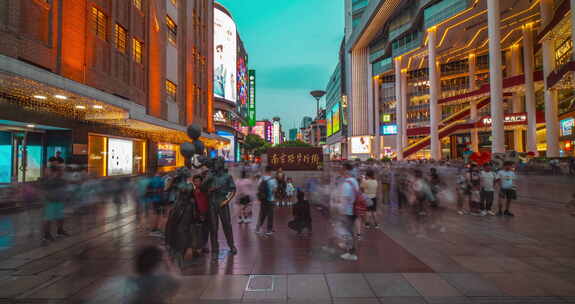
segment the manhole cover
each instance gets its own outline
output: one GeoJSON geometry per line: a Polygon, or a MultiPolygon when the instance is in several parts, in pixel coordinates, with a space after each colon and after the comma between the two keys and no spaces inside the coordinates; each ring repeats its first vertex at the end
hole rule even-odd
{"type": "Polygon", "coordinates": [[[270,275],[251,275],[249,278],[246,288],[246,291],[253,292],[266,292],[273,291],[274,289],[274,277],[270,275]]]}

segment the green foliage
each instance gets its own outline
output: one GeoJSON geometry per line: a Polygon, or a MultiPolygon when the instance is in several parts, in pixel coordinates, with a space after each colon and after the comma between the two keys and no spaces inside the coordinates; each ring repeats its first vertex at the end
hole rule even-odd
{"type": "Polygon", "coordinates": [[[292,141],[287,141],[281,144],[274,146],[277,147],[283,148],[288,147],[313,147],[313,146],[309,144],[299,140],[294,140],[292,141]]]}
{"type": "Polygon", "coordinates": [[[270,146],[271,148],[271,145],[262,138],[260,136],[253,134],[249,134],[248,136],[247,134],[244,144],[244,149],[248,152],[253,154],[257,156],[265,153],[270,146]]]}

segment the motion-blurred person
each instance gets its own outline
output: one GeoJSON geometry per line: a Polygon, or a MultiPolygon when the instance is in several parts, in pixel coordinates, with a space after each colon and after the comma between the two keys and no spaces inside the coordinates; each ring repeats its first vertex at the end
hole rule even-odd
{"type": "Polygon", "coordinates": [[[288,206],[292,206],[297,199],[296,194],[296,188],[293,182],[293,180],[292,178],[288,178],[287,180],[286,189],[286,202],[288,206]]]}
{"type": "Polygon", "coordinates": [[[460,215],[465,215],[468,213],[467,212],[464,208],[464,202],[467,198],[467,194],[469,190],[465,172],[464,169],[460,169],[458,173],[456,178],[457,208],[457,213],[460,215]]]}
{"type": "Polygon", "coordinates": [[[238,221],[239,224],[248,223],[252,222],[252,212],[251,207],[254,190],[253,190],[255,182],[250,178],[248,176],[246,170],[242,170],[240,179],[236,183],[238,195],[237,193],[238,198],[239,196],[238,203],[240,206],[238,221]]]}
{"type": "Polygon", "coordinates": [[[275,196],[277,204],[281,206],[285,205],[286,201],[286,194],[287,182],[285,174],[282,168],[279,168],[276,173],[276,175],[277,187],[275,196]]]}
{"type": "Polygon", "coordinates": [[[491,164],[488,163],[483,166],[483,169],[480,174],[481,182],[481,211],[483,215],[490,215],[492,216],[496,214],[492,211],[492,207],[494,200],[495,182],[497,178],[496,173],[492,171],[491,164]]]}
{"type": "Polygon", "coordinates": [[[339,211],[339,219],[342,230],[342,236],[345,241],[345,248],[346,252],[339,257],[345,260],[355,261],[359,258],[356,254],[355,222],[360,214],[356,214],[355,205],[356,199],[360,191],[359,184],[355,178],[352,175],[353,166],[348,163],[344,163],[340,173],[343,181],[340,184],[336,203],[339,211]]]}
{"type": "Polygon", "coordinates": [[[437,199],[437,194],[441,191],[442,181],[436,168],[431,168],[430,171],[430,177],[429,182],[432,194],[434,195],[435,200],[431,201],[430,203],[431,207],[438,207],[439,203],[437,199]]]}
{"type": "Polygon", "coordinates": [[[64,229],[64,202],[63,200],[66,196],[64,192],[66,184],[62,176],[62,167],[52,167],[47,172],[48,174],[42,183],[45,201],[43,213],[44,222],[43,223],[43,238],[42,240],[43,244],[55,240],[51,232],[51,227],[52,223],[56,224],[57,228],[56,232],[57,236],[70,236],[64,229]]]}
{"type": "Polygon", "coordinates": [[[141,249],[137,254],[134,261],[134,269],[135,275],[126,281],[124,303],[129,304],[158,304],[171,303],[171,299],[176,295],[179,289],[179,285],[178,281],[168,274],[158,272],[162,262],[163,254],[161,250],[154,246],[148,246],[141,249]]]}
{"type": "Polygon", "coordinates": [[[368,170],[366,174],[366,178],[363,179],[360,186],[367,199],[371,200],[371,205],[367,209],[367,216],[365,220],[365,227],[369,229],[369,228],[373,227],[378,230],[379,226],[377,219],[377,200],[378,182],[375,178],[375,172],[372,170],[368,170]]]}
{"type": "Polygon", "coordinates": [[[427,215],[426,204],[434,199],[432,195],[431,190],[428,183],[423,177],[423,172],[420,170],[414,170],[414,179],[412,185],[413,194],[415,195],[415,205],[416,211],[418,215],[423,216],[427,215]]]}
{"type": "Polygon", "coordinates": [[[297,190],[297,200],[294,206],[293,211],[293,220],[288,223],[289,228],[297,232],[298,236],[301,236],[304,229],[307,230],[308,235],[311,235],[312,231],[312,222],[310,206],[309,201],[305,200],[305,194],[302,190],[297,190]]]}
{"type": "Polygon", "coordinates": [[[264,233],[269,236],[273,234],[274,216],[274,206],[276,202],[276,198],[275,194],[278,187],[278,183],[276,179],[272,177],[272,169],[269,165],[264,169],[264,173],[258,186],[257,195],[258,199],[260,202],[260,212],[258,222],[256,229],[256,233],[260,234],[264,232],[261,229],[267,218],[267,231],[264,233]]]}
{"type": "Polygon", "coordinates": [[[500,185],[500,191],[499,210],[497,215],[501,216],[502,215],[513,217],[514,215],[510,210],[511,204],[513,200],[517,199],[516,185],[515,181],[517,177],[515,173],[512,168],[514,164],[513,162],[504,162],[503,169],[497,173],[497,181],[500,185]],[[503,200],[505,200],[505,210],[503,213],[502,210],[503,200]]]}
{"type": "Polygon", "coordinates": [[[165,205],[163,198],[165,184],[160,172],[158,171],[151,179],[148,184],[146,194],[147,201],[152,207],[154,211],[154,215],[152,221],[150,229],[150,236],[161,237],[164,235],[163,234],[159,227],[163,209],[165,205]]]}
{"type": "MultiPolygon", "coordinates": [[[[201,250],[204,252],[208,252],[207,245],[208,244],[210,228],[209,209],[208,193],[203,191],[202,187],[203,179],[201,175],[197,175],[192,178],[192,182],[194,186],[194,197],[196,204],[198,220],[201,224],[202,244],[201,250]]],[[[202,252],[196,252],[197,254],[202,252]]]]}

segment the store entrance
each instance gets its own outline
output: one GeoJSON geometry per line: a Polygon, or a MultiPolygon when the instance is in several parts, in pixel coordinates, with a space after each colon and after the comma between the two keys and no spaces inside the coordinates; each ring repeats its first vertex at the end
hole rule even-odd
{"type": "Polygon", "coordinates": [[[42,177],[42,169],[44,161],[43,148],[43,142],[44,134],[35,132],[29,132],[23,131],[21,132],[12,132],[12,181],[19,183],[36,181],[42,177]]]}

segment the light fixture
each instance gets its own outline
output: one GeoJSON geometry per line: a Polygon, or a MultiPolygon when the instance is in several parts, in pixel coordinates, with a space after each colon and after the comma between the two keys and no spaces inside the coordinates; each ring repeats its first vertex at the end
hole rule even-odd
{"type": "Polygon", "coordinates": [[[47,99],[47,97],[42,95],[34,95],[33,97],[37,99],[41,99],[43,100],[47,99]]]}
{"type": "Polygon", "coordinates": [[[75,108],[78,109],[86,109],[86,107],[82,105],[76,105],[75,108]]]}
{"type": "Polygon", "coordinates": [[[103,109],[103,106],[99,105],[93,105],[93,108],[96,109],[103,109]]]}
{"type": "Polygon", "coordinates": [[[68,98],[67,97],[63,95],[54,95],[55,98],[64,100],[68,98]]]}
{"type": "Polygon", "coordinates": [[[35,128],[35,125],[33,124],[27,124],[27,127],[30,128],[35,128]]]}

